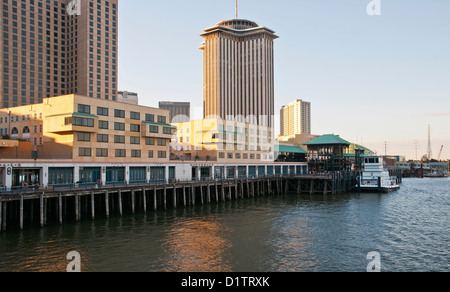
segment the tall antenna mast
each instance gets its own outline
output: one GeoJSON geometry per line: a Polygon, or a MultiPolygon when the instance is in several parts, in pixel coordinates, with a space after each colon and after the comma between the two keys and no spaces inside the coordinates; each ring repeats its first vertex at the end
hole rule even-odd
{"type": "Polygon", "coordinates": [[[427,152],[428,156],[428,160],[431,160],[432,159],[432,155],[431,138],[431,125],[428,125],[428,150],[427,152]]]}
{"type": "Polygon", "coordinates": [[[236,0],[236,19],[238,19],[238,0],[236,0]]]}

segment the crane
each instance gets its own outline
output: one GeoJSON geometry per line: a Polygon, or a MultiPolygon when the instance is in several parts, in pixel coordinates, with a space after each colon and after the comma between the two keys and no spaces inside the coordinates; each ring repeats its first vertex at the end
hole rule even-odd
{"type": "Polygon", "coordinates": [[[442,160],[441,159],[441,157],[443,149],[444,146],[442,144],[438,158],[438,161],[442,160]]]}

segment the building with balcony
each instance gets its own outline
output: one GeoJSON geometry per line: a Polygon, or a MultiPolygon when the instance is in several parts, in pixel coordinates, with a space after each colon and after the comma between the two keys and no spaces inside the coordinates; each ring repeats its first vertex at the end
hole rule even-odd
{"type": "Polygon", "coordinates": [[[0,142],[0,168],[16,165],[9,178],[5,177],[9,171],[3,171],[0,180],[0,184],[18,186],[24,183],[31,184],[65,184],[78,182],[85,183],[107,183],[156,180],[170,177],[166,170],[160,168],[162,163],[169,163],[169,143],[176,128],[168,124],[169,112],[165,110],[76,95],[66,95],[44,99],[43,103],[0,110],[0,131],[3,138],[0,142]],[[42,166],[32,167],[21,167],[17,164],[25,165],[29,162],[42,166]],[[152,167],[159,164],[158,169],[152,167]]]}

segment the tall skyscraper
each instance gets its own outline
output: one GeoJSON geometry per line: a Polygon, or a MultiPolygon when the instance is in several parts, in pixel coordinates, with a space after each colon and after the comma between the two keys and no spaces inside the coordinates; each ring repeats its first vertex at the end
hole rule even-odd
{"type": "Polygon", "coordinates": [[[222,22],[213,27],[205,29],[201,36],[205,39],[201,49],[204,53],[204,117],[215,116],[225,119],[240,117],[236,120],[252,123],[257,123],[264,126],[273,126],[274,104],[274,41],[277,37],[273,31],[265,27],[259,26],[254,22],[240,19],[235,19],[222,22]]]}
{"type": "Polygon", "coordinates": [[[299,99],[292,102],[288,105],[281,108],[280,113],[280,136],[288,136],[306,134],[311,134],[311,103],[299,99]]]}
{"type": "Polygon", "coordinates": [[[1,43],[0,41],[1,58],[0,69],[2,73],[2,81],[0,85],[0,90],[2,97],[0,108],[13,107],[30,104],[41,103],[44,98],[73,93],[94,98],[115,100],[117,95],[118,43],[118,0],[99,1],[87,0],[31,0],[27,1],[5,0],[2,3],[2,23],[0,27],[1,43]]]}
{"type": "Polygon", "coordinates": [[[162,101],[164,102],[159,102],[159,107],[160,109],[169,110],[169,121],[175,123],[189,122],[190,120],[190,102],[178,102],[162,101]]]}

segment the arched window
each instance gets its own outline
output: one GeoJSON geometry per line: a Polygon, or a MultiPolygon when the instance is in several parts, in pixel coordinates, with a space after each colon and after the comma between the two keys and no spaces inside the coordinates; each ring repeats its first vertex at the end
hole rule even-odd
{"type": "Polygon", "coordinates": [[[18,129],[14,127],[11,132],[12,135],[18,135],[19,133],[18,129]]]}
{"type": "Polygon", "coordinates": [[[24,126],[23,133],[23,134],[27,134],[28,133],[29,135],[30,131],[30,130],[28,126],[26,126],[25,128],[24,126]]]}

